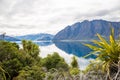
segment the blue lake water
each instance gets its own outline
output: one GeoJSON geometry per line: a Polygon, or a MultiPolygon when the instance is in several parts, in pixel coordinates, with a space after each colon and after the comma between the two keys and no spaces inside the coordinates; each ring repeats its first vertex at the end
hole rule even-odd
{"type": "MultiPolygon", "coordinates": [[[[58,52],[60,56],[62,56],[68,64],[70,64],[72,56],[76,56],[78,58],[78,62],[80,67],[80,69],[85,69],[85,68],[89,63],[89,61],[95,58],[93,55],[92,55],[87,58],[83,58],[83,56],[84,56],[91,52],[91,51],[92,50],[87,47],[83,45],[86,44],[92,44],[91,42],[85,41],[64,41],[54,42],[54,43],[51,41],[34,41],[34,43],[38,44],[40,48],[40,55],[41,57],[45,57],[49,54],[52,54],[54,52],[58,52]]],[[[21,42],[16,42],[19,43],[21,42]]]]}

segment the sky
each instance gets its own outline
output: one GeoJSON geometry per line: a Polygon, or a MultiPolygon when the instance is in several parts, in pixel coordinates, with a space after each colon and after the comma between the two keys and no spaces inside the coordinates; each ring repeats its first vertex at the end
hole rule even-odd
{"type": "Polygon", "coordinates": [[[0,0],[0,33],[6,32],[6,34],[11,35],[20,35],[36,33],[46,33],[55,34],[66,27],[67,25],[71,25],[77,22],[81,22],[85,20],[89,20],[100,19],[111,21],[120,21],[120,4],[119,6],[120,0],[0,0]]]}
{"type": "MultiPolygon", "coordinates": [[[[52,54],[55,52],[59,52],[60,54],[59,55],[64,58],[66,62],[70,65],[71,61],[72,61],[72,57],[76,55],[70,54],[65,54],[67,53],[63,51],[56,47],[54,43],[53,45],[45,46],[40,46],[41,52],[39,56],[43,58],[44,58],[49,54],[47,53],[52,54]]],[[[91,60],[94,60],[91,58],[87,59],[82,57],[78,57],[76,56],[80,70],[84,70],[87,66],[91,60]]]]}

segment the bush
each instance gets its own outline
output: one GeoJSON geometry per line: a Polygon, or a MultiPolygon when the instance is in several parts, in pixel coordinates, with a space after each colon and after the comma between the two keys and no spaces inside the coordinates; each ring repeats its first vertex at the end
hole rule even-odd
{"type": "Polygon", "coordinates": [[[54,68],[59,69],[63,68],[61,69],[68,70],[68,66],[64,59],[58,55],[59,54],[55,52],[55,54],[54,52],[51,56],[50,54],[45,58],[42,60],[42,65],[48,69],[48,70],[54,68]]]}

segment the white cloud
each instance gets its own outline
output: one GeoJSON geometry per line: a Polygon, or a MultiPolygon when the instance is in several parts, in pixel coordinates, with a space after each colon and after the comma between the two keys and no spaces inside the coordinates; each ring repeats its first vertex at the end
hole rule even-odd
{"type": "Polygon", "coordinates": [[[0,31],[4,31],[10,34],[16,35],[17,34],[22,34],[33,33],[33,32],[37,33],[42,32],[46,32],[54,34],[61,30],[62,29],[66,26],[75,23],[73,22],[81,21],[86,19],[90,20],[95,19],[102,19],[116,21],[120,21],[120,7],[119,5],[120,1],[118,0],[79,0],[0,0],[0,31]],[[24,29],[24,33],[23,31],[24,29]]]}
{"type": "MultiPolygon", "coordinates": [[[[72,61],[72,57],[76,55],[71,54],[67,54],[67,53],[59,49],[53,44],[54,45],[46,46],[40,46],[40,51],[41,49],[40,55],[43,59],[45,57],[49,54],[53,54],[54,52],[58,52],[59,55],[64,58],[66,62],[70,65],[71,61],[72,61]]],[[[92,58],[86,59],[82,57],[77,57],[77,60],[79,64],[78,64],[81,70],[84,70],[91,60],[94,60],[92,58]]]]}

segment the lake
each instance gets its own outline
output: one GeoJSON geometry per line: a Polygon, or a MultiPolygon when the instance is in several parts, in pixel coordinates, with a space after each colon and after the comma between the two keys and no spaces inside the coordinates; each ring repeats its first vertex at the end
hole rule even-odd
{"type": "MultiPolygon", "coordinates": [[[[90,52],[92,51],[87,47],[83,45],[87,43],[88,44],[92,44],[91,42],[87,41],[64,41],[54,42],[54,43],[51,41],[34,41],[34,43],[38,44],[40,48],[40,55],[41,57],[45,57],[49,54],[52,54],[54,52],[58,52],[60,56],[62,56],[69,65],[71,62],[71,60],[72,56],[76,56],[78,60],[79,66],[81,70],[85,69],[85,68],[89,63],[89,61],[94,59],[95,57],[93,55],[88,57],[89,58],[84,58],[82,57],[86,55],[90,52]]],[[[16,42],[19,43],[21,42],[16,42]]]]}

